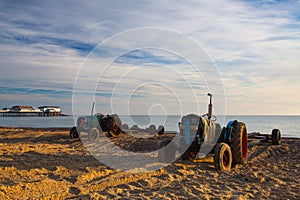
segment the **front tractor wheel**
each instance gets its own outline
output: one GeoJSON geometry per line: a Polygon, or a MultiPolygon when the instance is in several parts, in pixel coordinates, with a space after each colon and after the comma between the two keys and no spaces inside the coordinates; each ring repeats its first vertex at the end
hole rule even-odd
{"type": "Polygon", "coordinates": [[[232,153],[234,164],[242,164],[247,162],[248,156],[248,137],[247,133],[246,126],[243,122],[239,122],[235,121],[232,127],[232,133],[231,143],[232,153]]]}
{"type": "Polygon", "coordinates": [[[217,170],[224,171],[230,171],[232,163],[232,155],[231,150],[228,144],[224,143],[218,143],[215,148],[214,155],[214,163],[217,170]]]}
{"type": "Polygon", "coordinates": [[[79,138],[79,135],[75,126],[71,128],[70,131],[70,138],[73,139],[79,138]]]}
{"type": "Polygon", "coordinates": [[[88,136],[91,141],[96,141],[99,137],[100,133],[99,129],[95,128],[91,128],[89,132],[88,131],[88,136]]]}

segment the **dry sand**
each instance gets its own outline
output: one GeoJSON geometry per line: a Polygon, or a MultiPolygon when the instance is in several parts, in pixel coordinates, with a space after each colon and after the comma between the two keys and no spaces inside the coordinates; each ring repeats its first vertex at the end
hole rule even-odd
{"type": "Polygon", "coordinates": [[[272,146],[268,143],[259,143],[255,141],[249,146],[250,157],[247,165],[237,165],[229,172],[217,172],[214,167],[212,157],[198,161],[178,161],[169,166],[162,169],[145,173],[133,174],[118,171],[105,166],[90,155],[80,141],[69,139],[69,130],[57,129],[32,129],[10,128],[0,128],[0,199],[131,199],[300,199],[300,156],[298,152],[300,145],[300,139],[283,139],[281,145],[272,146]]]}

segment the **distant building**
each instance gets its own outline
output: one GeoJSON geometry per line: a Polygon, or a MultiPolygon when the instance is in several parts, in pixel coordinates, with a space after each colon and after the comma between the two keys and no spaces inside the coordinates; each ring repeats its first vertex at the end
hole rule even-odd
{"type": "Polygon", "coordinates": [[[1,110],[0,111],[0,117],[29,117],[38,116],[42,117],[53,116],[66,116],[61,114],[61,108],[57,106],[42,106],[37,109],[31,106],[25,105],[17,105],[10,108],[4,108],[1,110]]]}
{"type": "Polygon", "coordinates": [[[31,106],[21,105],[15,105],[17,106],[12,106],[14,107],[10,108],[10,112],[42,112],[38,109],[35,109],[35,108],[31,106]]]}
{"type": "Polygon", "coordinates": [[[42,106],[37,108],[39,109],[39,110],[45,113],[61,113],[61,108],[58,106],[42,106]]]}

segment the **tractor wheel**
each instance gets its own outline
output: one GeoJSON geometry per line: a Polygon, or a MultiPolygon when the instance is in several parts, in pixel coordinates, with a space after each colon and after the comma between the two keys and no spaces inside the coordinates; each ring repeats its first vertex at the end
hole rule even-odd
{"type": "Polygon", "coordinates": [[[88,136],[91,141],[96,141],[99,137],[100,133],[99,129],[95,128],[91,128],[89,132],[88,131],[88,136]]]}
{"type": "Polygon", "coordinates": [[[214,157],[214,163],[217,170],[224,171],[230,171],[232,163],[232,155],[231,150],[228,144],[224,143],[217,143],[216,148],[215,146],[214,157]]]}
{"type": "Polygon", "coordinates": [[[122,127],[123,130],[129,130],[129,128],[128,124],[123,124],[122,127]]]}
{"type": "Polygon", "coordinates": [[[231,146],[232,154],[233,158],[233,162],[236,164],[242,164],[247,162],[248,154],[248,137],[247,133],[246,126],[243,122],[236,122],[238,123],[234,123],[232,127],[231,146]]]}
{"type": "Polygon", "coordinates": [[[121,130],[119,127],[119,126],[121,127],[120,119],[116,117],[112,118],[111,117],[108,121],[107,128],[109,132],[112,136],[116,136],[120,134],[121,130]]]}
{"type": "Polygon", "coordinates": [[[79,135],[75,126],[71,128],[70,131],[70,138],[73,139],[79,138],[79,135]]]}
{"type": "Polygon", "coordinates": [[[273,129],[272,132],[272,145],[279,145],[280,143],[281,137],[281,133],[279,129],[273,129]]]}
{"type": "Polygon", "coordinates": [[[163,135],[165,131],[164,128],[165,127],[161,125],[159,126],[158,127],[158,135],[163,135]]]}
{"type": "Polygon", "coordinates": [[[154,134],[156,133],[156,126],[152,124],[152,125],[149,126],[149,134],[153,135],[154,134]]]}
{"type": "Polygon", "coordinates": [[[139,131],[139,129],[138,125],[133,125],[130,129],[130,130],[135,131],[139,131]]]}

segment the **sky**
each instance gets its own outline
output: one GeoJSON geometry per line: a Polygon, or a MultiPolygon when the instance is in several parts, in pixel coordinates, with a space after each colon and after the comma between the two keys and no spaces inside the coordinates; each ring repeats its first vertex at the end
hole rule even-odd
{"type": "Polygon", "coordinates": [[[97,111],[106,113],[113,112],[127,113],[123,107],[130,108],[130,114],[142,114],[149,113],[160,114],[165,113],[172,114],[193,112],[197,101],[200,105],[198,112],[205,113],[208,98],[205,94],[213,89],[216,114],[245,115],[300,115],[300,1],[294,0],[281,1],[271,0],[252,1],[224,0],[200,1],[195,0],[179,1],[163,0],[159,1],[151,0],[143,1],[139,0],[60,1],[0,1],[0,6],[0,107],[10,107],[14,105],[57,105],[62,107],[64,113],[72,114],[72,100],[74,88],[80,80],[82,88],[77,93],[76,105],[83,105],[81,112],[91,107],[90,100],[85,101],[85,96],[95,92],[96,96],[97,111]],[[184,52],[199,53],[203,56],[192,64],[183,56],[184,52]],[[196,52],[183,38],[185,37],[204,49],[196,52]],[[121,55],[110,64],[108,70],[104,68],[106,62],[123,50],[125,53],[121,55]],[[149,48],[136,49],[133,43],[147,44],[149,48]],[[169,44],[176,50],[159,49],[159,45],[169,44]],[[200,65],[200,74],[194,71],[193,64],[200,65]],[[95,89],[91,77],[98,78],[95,89]],[[164,35],[165,32],[169,32],[170,37],[164,35]],[[152,46],[148,41],[155,41],[152,46]]]}

